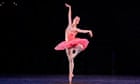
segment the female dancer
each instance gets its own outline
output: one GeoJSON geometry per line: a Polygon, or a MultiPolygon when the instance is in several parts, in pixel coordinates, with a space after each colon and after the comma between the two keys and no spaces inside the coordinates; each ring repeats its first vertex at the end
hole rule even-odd
{"type": "Polygon", "coordinates": [[[87,39],[76,38],[76,35],[79,33],[89,33],[92,38],[93,35],[91,30],[82,30],[77,28],[78,23],[79,25],[80,17],[76,16],[73,20],[72,22],[72,15],[71,15],[72,13],[71,6],[66,3],[65,2],[65,6],[69,8],[68,17],[68,25],[65,31],[65,41],[63,41],[56,46],[55,49],[56,50],[66,50],[67,58],[68,56],[69,66],[69,80],[70,84],[72,81],[72,77],[74,77],[73,71],[74,67],[74,59],[81,51],[85,50],[89,42],[87,39]]]}

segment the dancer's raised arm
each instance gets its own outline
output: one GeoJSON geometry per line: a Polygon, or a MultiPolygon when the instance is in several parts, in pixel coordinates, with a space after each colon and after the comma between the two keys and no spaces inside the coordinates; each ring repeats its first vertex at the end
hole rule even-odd
{"type": "Polygon", "coordinates": [[[72,13],[71,6],[69,4],[65,3],[65,6],[69,8],[68,15],[68,24],[71,25],[72,23],[72,13]]]}
{"type": "Polygon", "coordinates": [[[82,30],[77,28],[76,31],[80,33],[89,33],[90,36],[93,37],[93,34],[91,30],[82,30]]]}

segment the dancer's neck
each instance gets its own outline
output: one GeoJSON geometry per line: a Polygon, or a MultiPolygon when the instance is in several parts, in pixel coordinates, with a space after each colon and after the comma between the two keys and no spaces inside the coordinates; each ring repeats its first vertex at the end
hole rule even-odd
{"type": "Polygon", "coordinates": [[[72,27],[77,27],[77,24],[72,24],[72,27]]]}

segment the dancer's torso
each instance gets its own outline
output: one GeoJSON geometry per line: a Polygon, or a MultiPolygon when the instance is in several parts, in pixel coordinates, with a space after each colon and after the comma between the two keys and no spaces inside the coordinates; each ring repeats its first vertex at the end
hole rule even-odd
{"type": "Polygon", "coordinates": [[[69,27],[66,28],[65,33],[65,40],[68,41],[75,39],[77,34],[77,31],[76,31],[69,26],[69,27]]]}

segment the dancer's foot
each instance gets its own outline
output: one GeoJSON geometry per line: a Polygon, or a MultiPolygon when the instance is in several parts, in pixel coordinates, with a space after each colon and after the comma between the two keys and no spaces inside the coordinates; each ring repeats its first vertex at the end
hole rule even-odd
{"type": "Polygon", "coordinates": [[[69,84],[72,84],[72,82],[69,82],[69,84]]]}
{"type": "Polygon", "coordinates": [[[74,76],[73,72],[72,74],[69,74],[69,80],[71,83],[73,76],[74,78],[74,76]]]}
{"type": "Polygon", "coordinates": [[[74,74],[72,73],[70,74],[69,75],[69,84],[72,84],[72,79],[74,76],[74,74]]]}
{"type": "Polygon", "coordinates": [[[69,75],[69,83],[73,82],[72,81],[72,77],[73,76],[69,75]]]}

